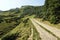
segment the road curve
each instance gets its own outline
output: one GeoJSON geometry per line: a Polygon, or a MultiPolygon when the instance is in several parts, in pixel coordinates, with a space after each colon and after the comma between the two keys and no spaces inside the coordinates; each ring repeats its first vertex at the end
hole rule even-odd
{"type": "Polygon", "coordinates": [[[54,27],[52,27],[48,25],[38,21],[35,19],[33,19],[34,21],[40,25],[45,28],[51,32],[59,38],[60,38],[60,29],[58,29],[54,27]]]}
{"type": "Polygon", "coordinates": [[[41,26],[36,23],[36,21],[35,23],[33,19],[30,19],[37,30],[41,38],[41,40],[56,40],[58,39],[51,34],[47,32],[47,31],[40,27],[41,26]]]}

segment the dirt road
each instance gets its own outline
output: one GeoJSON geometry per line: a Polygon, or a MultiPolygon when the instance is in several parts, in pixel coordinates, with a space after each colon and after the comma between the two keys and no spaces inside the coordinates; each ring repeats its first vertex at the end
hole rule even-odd
{"type": "Polygon", "coordinates": [[[57,38],[51,34],[47,32],[47,31],[40,27],[40,25],[39,25],[32,19],[30,19],[37,30],[41,38],[41,40],[57,40],[57,38]]]}
{"type": "Polygon", "coordinates": [[[46,24],[40,22],[35,19],[33,19],[34,21],[40,25],[45,28],[51,32],[59,38],[60,38],[60,29],[58,29],[54,27],[52,27],[46,24]]]}

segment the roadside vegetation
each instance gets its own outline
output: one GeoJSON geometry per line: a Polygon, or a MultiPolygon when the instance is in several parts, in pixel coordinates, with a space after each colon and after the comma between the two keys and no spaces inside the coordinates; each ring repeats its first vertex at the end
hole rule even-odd
{"type": "Polygon", "coordinates": [[[33,18],[33,17],[37,18],[42,19],[43,23],[45,21],[47,21],[51,24],[56,25],[54,27],[60,28],[60,1],[58,0],[45,0],[45,4],[42,6],[27,6],[29,5],[23,6],[20,8],[11,9],[6,11],[0,11],[0,38],[3,40],[10,40],[8,39],[14,40],[12,39],[17,40],[27,40],[31,34],[31,28],[33,28],[33,33],[34,31],[33,36],[33,40],[37,40],[35,39],[39,40],[42,38],[39,37],[39,33],[38,33],[29,19],[29,18],[33,18]],[[58,26],[59,27],[56,26],[57,24],[58,26]],[[17,37],[16,38],[16,39],[13,38],[17,37]]]}
{"type": "Polygon", "coordinates": [[[23,18],[22,19],[21,23],[17,26],[15,27],[17,28],[15,28],[6,34],[2,37],[1,36],[1,40],[27,40],[31,34],[31,28],[33,28],[33,40],[37,40],[36,39],[40,40],[39,34],[36,29],[35,29],[33,25],[29,19],[30,18],[25,18],[27,17],[23,18]]]}

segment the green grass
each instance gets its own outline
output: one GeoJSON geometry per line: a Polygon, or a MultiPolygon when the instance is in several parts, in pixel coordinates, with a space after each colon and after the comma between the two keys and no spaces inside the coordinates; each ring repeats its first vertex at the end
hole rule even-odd
{"type": "Polygon", "coordinates": [[[8,20],[6,19],[11,20],[11,18],[18,18],[20,15],[20,13],[17,14],[11,13],[11,14],[8,12],[4,12],[0,13],[0,15],[1,15],[4,22],[0,23],[0,38],[5,35],[5,34],[9,32],[13,29],[20,23],[20,19],[18,19],[19,22],[14,21],[16,20],[9,22],[11,23],[7,23],[5,20],[5,19],[8,20]],[[12,15],[13,14],[13,17],[12,17],[8,15],[12,15]],[[15,16],[14,17],[14,15],[15,15],[15,16]],[[5,18],[5,16],[6,16],[6,17],[5,18]]]}
{"type": "MultiPolygon", "coordinates": [[[[33,34],[33,39],[36,40],[36,39],[40,40],[39,34],[35,28],[34,27],[30,20],[26,20],[28,21],[25,23],[23,22],[28,18],[34,18],[35,16],[36,15],[33,15],[29,16],[25,16],[25,17],[20,19],[21,23],[18,25],[14,25],[18,23],[13,21],[10,23],[8,23],[4,22],[0,23],[0,31],[4,32],[4,34],[0,35],[1,39],[3,39],[7,37],[9,38],[11,35],[13,38],[15,36],[14,34],[17,33],[19,33],[16,39],[17,40],[27,40],[31,34],[31,28],[33,28],[34,36],[33,34]],[[13,34],[14,36],[12,36],[12,34],[13,34]]],[[[7,19],[9,18],[7,17],[6,17],[7,19]]]]}
{"type": "Polygon", "coordinates": [[[1,23],[0,24],[0,30],[3,34],[0,35],[0,37],[1,37],[10,31],[17,26],[14,24],[18,24],[16,22],[6,23],[7,22],[3,22],[1,23]]]}
{"type": "Polygon", "coordinates": [[[17,33],[18,31],[19,35],[17,36],[20,36],[16,39],[19,40],[21,39],[22,40],[27,40],[30,34],[30,27],[28,21],[27,21],[26,25],[24,22],[23,24],[23,20],[18,26],[15,27],[17,28],[15,28],[2,37],[1,39],[5,37],[7,37],[7,35],[11,35],[17,33]],[[25,26],[24,27],[24,25],[25,25],[25,26]]]}
{"type": "Polygon", "coordinates": [[[26,17],[22,18],[22,20],[20,24],[13,29],[9,31],[11,32],[9,32],[1,37],[1,39],[3,39],[7,37],[7,35],[9,39],[10,38],[11,39],[10,35],[11,36],[14,38],[16,36],[12,36],[12,34],[18,33],[18,37],[17,35],[16,40],[27,40],[31,34],[31,28],[33,28],[33,40],[37,40],[35,39],[40,40],[41,38],[40,39],[39,34],[32,23],[31,22],[30,20],[26,20],[28,21],[25,23],[22,22],[28,18],[29,17],[26,17]]]}

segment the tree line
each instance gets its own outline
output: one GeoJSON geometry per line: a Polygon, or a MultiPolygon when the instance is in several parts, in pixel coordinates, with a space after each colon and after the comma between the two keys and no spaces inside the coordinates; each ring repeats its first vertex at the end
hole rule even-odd
{"type": "Polygon", "coordinates": [[[23,15],[28,15],[26,14],[31,15],[35,14],[37,16],[35,17],[43,18],[41,19],[46,20],[50,22],[51,23],[55,24],[60,23],[60,1],[58,0],[45,0],[45,4],[42,6],[24,6],[20,9],[24,10],[22,12],[23,15]]]}

